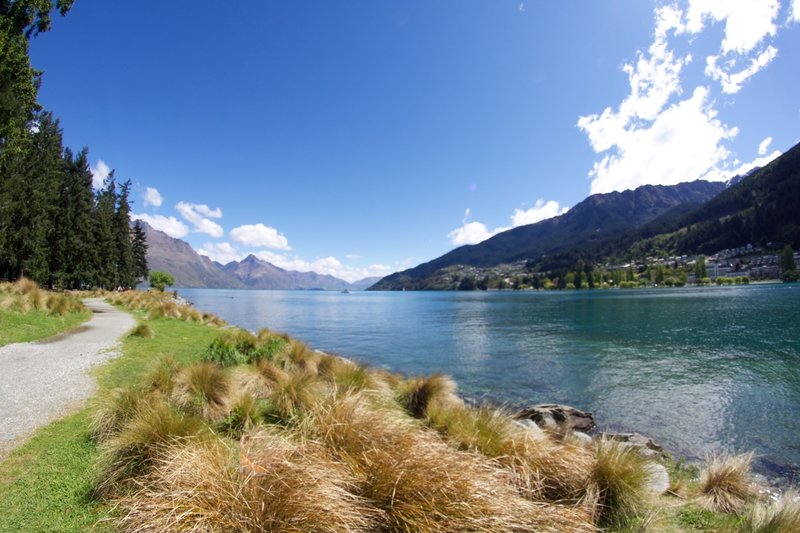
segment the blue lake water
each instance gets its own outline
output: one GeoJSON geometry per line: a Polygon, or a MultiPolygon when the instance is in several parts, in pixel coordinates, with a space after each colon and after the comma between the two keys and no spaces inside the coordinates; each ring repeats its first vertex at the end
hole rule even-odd
{"type": "Polygon", "coordinates": [[[407,374],[445,373],[455,377],[464,396],[522,405],[546,402],[566,403],[593,412],[601,429],[634,430],[653,437],[672,453],[695,459],[712,452],[757,451],[756,470],[800,481],[800,284],[755,286],[619,291],[524,292],[372,292],[266,291],[182,289],[178,292],[203,310],[213,312],[235,325],[254,330],[263,327],[290,334],[315,348],[407,374]]]}

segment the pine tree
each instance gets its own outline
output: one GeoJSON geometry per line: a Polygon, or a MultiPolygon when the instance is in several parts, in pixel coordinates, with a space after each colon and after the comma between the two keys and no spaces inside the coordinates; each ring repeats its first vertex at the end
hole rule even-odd
{"type": "Polygon", "coordinates": [[[71,289],[87,288],[95,282],[97,261],[95,245],[94,216],[94,193],[92,187],[92,176],[88,156],[88,150],[85,148],[74,157],[70,150],[64,150],[65,170],[62,176],[62,183],[60,189],[58,222],[56,226],[56,239],[51,248],[53,256],[53,270],[55,274],[56,283],[59,287],[71,289]]]}
{"type": "Polygon", "coordinates": [[[141,221],[137,220],[134,224],[133,229],[133,236],[132,247],[135,269],[135,275],[137,282],[142,281],[147,279],[149,275],[149,270],[146,257],[148,247],[144,230],[142,226],[141,221]]]}
{"type": "Polygon", "coordinates": [[[96,195],[96,207],[94,213],[94,235],[96,254],[96,264],[94,269],[95,275],[94,284],[102,288],[111,289],[116,288],[118,277],[117,267],[118,255],[116,249],[116,241],[115,224],[117,199],[114,172],[112,171],[106,179],[103,187],[96,195]]]}
{"type": "Polygon", "coordinates": [[[2,202],[0,209],[0,230],[4,235],[0,268],[12,279],[27,276],[44,285],[52,285],[50,266],[50,245],[55,224],[58,189],[63,172],[62,137],[58,122],[48,113],[42,113],[34,131],[27,134],[27,138],[19,138],[18,150],[10,157],[3,157],[0,163],[0,172],[3,177],[0,195],[2,202]]]}
{"type": "Polygon", "coordinates": [[[130,214],[129,195],[131,182],[128,180],[121,185],[116,201],[117,207],[114,219],[114,225],[115,243],[117,256],[116,263],[117,277],[115,281],[116,285],[128,288],[136,286],[136,268],[132,244],[132,238],[130,224],[130,214]]]}

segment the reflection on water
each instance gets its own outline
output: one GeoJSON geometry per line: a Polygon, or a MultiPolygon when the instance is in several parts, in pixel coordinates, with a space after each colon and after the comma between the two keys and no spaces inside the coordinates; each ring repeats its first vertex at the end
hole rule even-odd
{"type": "Polygon", "coordinates": [[[698,458],[708,452],[757,450],[763,467],[793,472],[800,466],[800,334],[800,288],[796,285],[759,286],[641,291],[579,291],[556,293],[351,293],[284,291],[185,290],[180,292],[200,308],[216,313],[230,322],[253,330],[263,327],[287,332],[317,348],[410,374],[444,372],[454,376],[465,394],[516,404],[552,401],[567,403],[595,412],[602,427],[648,433],[676,453],[698,458]]]}

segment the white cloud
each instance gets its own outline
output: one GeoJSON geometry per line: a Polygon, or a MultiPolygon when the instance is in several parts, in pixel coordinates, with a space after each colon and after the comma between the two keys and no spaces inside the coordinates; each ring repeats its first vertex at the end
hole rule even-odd
{"type": "Polygon", "coordinates": [[[713,180],[722,180],[726,178],[716,167],[731,155],[720,143],[733,138],[739,131],[735,128],[729,128],[716,119],[716,112],[708,101],[708,88],[698,87],[691,97],[668,108],[648,127],[630,127],[623,135],[615,139],[616,153],[607,155],[593,165],[591,194],[632,189],[644,184],[659,184],[670,185],[701,178],[713,180]]]}
{"type": "Polygon", "coordinates": [[[737,135],[738,128],[726,125],[718,117],[710,87],[697,86],[684,98],[681,79],[685,67],[691,60],[691,55],[677,56],[669,43],[682,37],[691,48],[693,38],[714,22],[724,22],[725,28],[719,54],[707,57],[705,75],[719,82],[724,93],[737,93],[747,80],[769,65],[776,58],[778,49],[769,42],[777,33],[776,20],[780,6],[777,0],[689,0],[685,13],[675,4],[656,8],[653,41],[646,53],[637,50],[635,61],[622,67],[629,79],[630,91],[622,100],[618,108],[608,107],[600,113],[579,117],[577,125],[586,134],[593,149],[603,156],[594,163],[591,172],[591,194],[634,188],[644,184],[672,184],[699,179],[724,180],[738,163],[725,145],[737,135]]]}
{"type": "Polygon", "coordinates": [[[537,198],[534,207],[525,210],[517,208],[511,216],[511,225],[498,227],[491,230],[483,223],[475,221],[468,221],[471,217],[471,209],[467,207],[461,226],[448,233],[447,237],[453,245],[457,246],[475,244],[482,242],[501,232],[523,225],[531,224],[566,213],[569,208],[560,206],[558,202],[553,200],[547,201],[537,198]]]}
{"type": "Polygon", "coordinates": [[[313,261],[307,261],[298,257],[270,251],[259,251],[254,254],[259,258],[283,269],[304,272],[314,272],[324,275],[330,275],[351,282],[368,277],[379,276],[386,276],[395,270],[387,265],[373,264],[364,268],[359,268],[346,265],[333,256],[317,259],[313,261]]]}
{"type": "Polygon", "coordinates": [[[630,93],[621,103],[617,112],[609,107],[600,114],[581,116],[578,121],[578,127],[586,132],[593,147],[596,152],[603,152],[619,144],[640,121],[654,121],[673,95],[681,93],[680,74],[683,67],[691,61],[691,56],[678,57],[667,47],[667,39],[670,32],[682,31],[679,12],[669,6],[656,9],[656,29],[654,41],[646,55],[637,50],[635,63],[623,65],[622,69],[629,77],[630,93]]]}
{"type": "Polygon", "coordinates": [[[697,34],[704,29],[706,21],[710,19],[715,22],[725,21],[725,36],[721,46],[722,53],[734,52],[742,54],[752,51],[768,36],[775,36],[777,32],[775,21],[780,6],[778,0],[690,0],[686,16],[686,29],[691,33],[697,34]]]}
{"type": "Polygon", "coordinates": [[[519,209],[515,209],[514,213],[511,218],[513,227],[524,225],[531,224],[566,213],[570,207],[561,207],[557,201],[551,200],[546,202],[542,199],[537,199],[534,206],[526,210],[519,209]]]}
{"type": "Polygon", "coordinates": [[[160,207],[163,202],[163,198],[157,189],[150,187],[146,187],[143,195],[144,205],[146,208],[147,206],[160,207]]]}
{"type": "Polygon", "coordinates": [[[361,259],[361,255],[355,253],[345,254],[346,259],[350,260],[354,260],[361,259]]]}
{"type": "Polygon", "coordinates": [[[778,51],[775,47],[770,45],[756,57],[750,59],[750,65],[741,71],[734,73],[729,73],[736,64],[735,60],[730,60],[719,64],[720,56],[711,56],[707,57],[707,65],[704,73],[711,78],[720,82],[724,93],[731,94],[735,94],[741,89],[744,82],[767,66],[777,55],[778,51]]]}
{"type": "MultiPolygon", "coordinates": [[[[461,226],[446,235],[453,245],[459,246],[463,245],[476,244],[489,238],[499,232],[498,230],[490,231],[483,223],[477,222],[465,222],[461,226]]],[[[501,228],[504,230],[509,228],[501,228]]]]}
{"type": "Polygon", "coordinates": [[[222,227],[206,217],[217,218],[222,218],[222,213],[220,208],[213,210],[203,204],[195,204],[184,202],[179,202],[175,207],[184,219],[191,223],[195,232],[207,234],[213,237],[218,238],[223,236],[224,232],[222,227]]]}
{"type": "Polygon", "coordinates": [[[245,258],[229,242],[222,242],[218,243],[206,243],[196,251],[200,254],[207,256],[212,260],[224,264],[226,264],[232,261],[237,261],[245,258]]]}
{"type": "Polygon", "coordinates": [[[774,139],[770,136],[766,138],[759,144],[758,151],[758,155],[763,156],[766,154],[773,140],[774,139]]]}
{"type": "Polygon", "coordinates": [[[790,17],[790,22],[794,21],[795,22],[800,22],[800,0],[793,0],[792,3],[790,17]]]}
{"type": "Polygon", "coordinates": [[[781,155],[782,153],[776,150],[769,154],[764,155],[759,151],[760,156],[749,162],[740,165],[736,168],[730,171],[727,176],[727,179],[737,176],[743,176],[755,168],[761,168],[765,166],[781,155]]]}
{"type": "Polygon", "coordinates": [[[161,231],[174,238],[182,238],[189,233],[188,227],[182,222],[172,216],[140,214],[131,213],[130,217],[134,220],[138,219],[145,222],[155,229],[161,231]]]}
{"type": "Polygon", "coordinates": [[[91,166],[92,180],[92,185],[94,189],[98,190],[102,188],[104,181],[107,177],[111,171],[110,167],[102,160],[98,160],[96,166],[91,166]]]}
{"type": "Polygon", "coordinates": [[[230,231],[230,235],[233,240],[244,245],[256,247],[266,247],[281,250],[291,250],[286,237],[274,228],[259,223],[251,225],[244,225],[237,227],[230,231]]]}

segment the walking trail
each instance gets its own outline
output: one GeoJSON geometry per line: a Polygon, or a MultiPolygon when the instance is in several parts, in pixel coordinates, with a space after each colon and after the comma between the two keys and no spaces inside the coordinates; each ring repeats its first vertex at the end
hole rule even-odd
{"type": "Polygon", "coordinates": [[[47,339],[26,343],[11,344],[0,348],[0,459],[4,458],[13,448],[20,444],[38,428],[75,410],[94,394],[96,387],[95,379],[87,373],[91,367],[119,354],[116,348],[121,336],[137,324],[133,317],[98,298],[84,300],[84,304],[94,313],[92,319],[72,332],[63,333],[47,339]]]}

